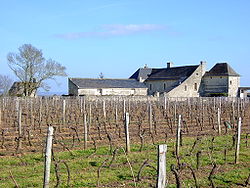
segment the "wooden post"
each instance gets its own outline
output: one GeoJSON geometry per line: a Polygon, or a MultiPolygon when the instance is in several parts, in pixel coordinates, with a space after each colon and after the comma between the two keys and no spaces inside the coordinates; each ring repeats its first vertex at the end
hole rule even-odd
{"type": "Polygon", "coordinates": [[[84,96],[83,101],[83,112],[85,112],[86,108],[86,101],[84,96]]]}
{"type": "Polygon", "coordinates": [[[106,108],[105,99],[103,102],[103,113],[105,120],[106,118],[106,108]]]}
{"type": "Polygon", "coordinates": [[[240,146],[241,132],[241,121],[242,121],[240,116],[238,122],[237,137],[237,141],[235,155],[235,164],[238,164],[239,162],[239,156],[240,146]]]}
{"type": "Polygon", "coordinates": [[[63,126],[65,123],[65,116],[66,108],[65,110],[66,106],[66,102],[67,101],[63,100],[63,126]]]}
{"type": "Polygon", "coordinates": [[[126,152],[129,153],[130,151],[130,145],[129,130],[129,113],[125,113],[125,129],[126,143],[126,152]]]}
{"type": "Polygon", "coordinates": [[[201,124],[202,122],[202,128],[203,130],[204,122],[204,103],[202,99],[201,100],[201,104],[202,110],[201,108],[202,112],[201,110],[202,115],[201,119],[202,118],[201,124]]]}
{"type": "Polygon", "coordinates": [[[241,102],[241,108],[240,113],[240,117],[244,117],[245,107],[245,103],[246,105],[245,100],[244,98],[240,100],[241,102]]]}
{"type": "Polygon", "coordinates": [[[21,106],[18,111],[18,130],[19,138],[21,136],[22,132],[22,111],[21,106]]]}
{"type": "Polygon", "coordinates": [[[31,116],[30,114],[31,118],[30,120],[31,126],[33,126],[35,129],[34,121],[35,123],[34,119],[33,110],[33,102],[35,101],[31,101],[30,104],[30,112],[31,116]]]}
{"type": "Polygon", "coordinates": [[[235,124],[234,122],[235,118],[234,120],[235,116],[234,109],[235,109],[234,106],[234,100],[232,103],[232,123],[231,121],[233,129],[235,127],[234,123],[235,124]]]}
{"type": "Polygon", "coordinates": [[[88,133],[87,129],[88,131],[87,126],[87,116],[85,112],[84,115],[84,149],[87,149],[87,142],[88,138],[87,140],[88,133]]]}
{"type": "Polygon", "coordinates": [[[239,118],[240,116],[240,105],[238,97],[237,99],[237,114],[239,118]]]}
{"type": "Polygon", "coordinates": [[[20,105],[18,97],[16,101],[16,107],[15,105],[16,109],[16,110],[18,114],[19,107],[20,105]]]}
{"type": "Polygon", "coordinates": [[[80,97],[80,113],[82,114],[83,111],[82,106],[82,101],[83,103],[82,97],[80,97]]]}
{"type": "Polygon", "coordinates": [[[176,137],[176,156],[179,157],[179,153],[180,143],[181,129],[181,115],[179,115],[178,118],[177,132],[176,137]]]}
{"type": "Polygon", "coordinates": [[[152,106],[153,105],[149,104],[149,128],[151,134],[152,132],[152,106]]]}
{"type": "MultiPolygon", "coordinates": [[[[124,98],[123,105],[123,112],[124,116],[125,116],[126,110],[126,102],[124,98]]],[[[124,117],[124,118],[125,118],[125,117],[124,117]]]]}
{"type": "Polygon", "coordinates": [[[17,152],[19,152],[22,146],[22,110],[20,106],[19,105],[18,118],[18,141],[17,152]]]}
{"type": "Polygon", "coordinates": [[[217,115],[218,131],[218,134],[221,135],[221,115],[220,108],[218,108],[217,115]]]}
{"type": "Polygon", "coordinates": [[[89,115],[88,128],[88,133],[89,131],[91,126],[92,120],[92,105],[90,102],[89,107],[89,115]]]}
{"type": "MultiPolygon", "coordinates": [[[[177,106],[176,105],[177,101],[175,101],[174,106],[174,124],[176,124],[176,120],[177,112],[177,106]]],[[[175,98],[175,100],[176,100],[176,99],[175,98]]]]}
{"type": "Polygon", "coordinates": [[[117,103],[115,106],[115,121],[117,124],[118,120],[118,114],[117,103]]]}
{"type": "Polygon", "coordinates": [[[42,116],[42,100],[40,97],[39,104],[39,123],[41,126],[42,116]]]}
{"type": "Polygon", "coordinates": [[[166,186],[166,159],[167,145],[163,144],[165,145],[159,145],[158,148],[158,169],[157,174],[158,172],[157,177],[157,183],[156,187],[159,188],[165,188],[166,186]]]}
{"type": "Polygon", "coordinates": [[[0,106],[0,128],[1,126],[2,114],[2,108],[0,106]]]}
{"type": "Polygon", "coordinates": [[[50,172],[51,160],[52,148],[53,142],[52,144],[53,138],[53,126],[49,126],[48,128],[47,137],[46,145],[45,160],[44,176],[44,180],[43,187],[45,188],[49,188],[50,172]]]}
{"type": "Polygon", "coordinates": [[[167,103],[166,105],[167,101],[166,96],[164,96],[164,110],[166,110],[166,109],[167,103]]]}

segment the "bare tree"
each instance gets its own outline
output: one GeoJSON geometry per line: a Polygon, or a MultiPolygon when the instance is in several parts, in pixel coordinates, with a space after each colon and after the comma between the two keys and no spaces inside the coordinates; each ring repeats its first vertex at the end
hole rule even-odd
{"type": "Polygon", "coordinates": [[[25,44],[18,48],[19,53],[9,53],[7,56],[8,64],[11,69],[21,82],[23,84],[24,92],[24,96],[29,96],[33,93],[37,91],[37,89],[41,87],[46,90],[49,90],[50,88],[44,81],[50,79],[55,80],[55,77],[60,76],[67,76],[66,71],[65,73],[66,68],[59,63],[51,59],[46,60],[43,56],[42,50],[40,50],[30,44],[25,44]]]}
{"type": "Polygon", "coordinates": [[[8,92],[10,88],[13,83],[13,81],[9,76],[5,75],[0,75],[0,95],[8,95],[8,92]]]}

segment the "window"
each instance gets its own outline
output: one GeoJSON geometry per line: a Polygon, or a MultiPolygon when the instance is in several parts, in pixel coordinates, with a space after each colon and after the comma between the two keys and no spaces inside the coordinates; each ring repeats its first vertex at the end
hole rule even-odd
{"type": "Polygon", "coordinates": [[[166,89],[166,84],[164,82],[163,87],[165,91],[166,89]]]}
{"type": "Polygon", "coordinates": [[[213,78],[211,77],[210,77],[211,79],[213,78]]]}
{"type": "Polygon", "coordinates": [[[194,90],[197,91],[198,87],[197,88],[197,83],[195,83],[194,86],[194,90]]]}
{"type": "Polygon", "coordinates": [[[230,80],[230,85],[232,85],[232,80],[230,80]]]}
{"type": "Polygon", "coordinates": [[[187,91],[187,85],[185,85],[185,91],[187,91]]]}
{"type": "Polygon", "coordinates": [[[149,90],[152,90],[152,84],[149,84],[149,90]]]}

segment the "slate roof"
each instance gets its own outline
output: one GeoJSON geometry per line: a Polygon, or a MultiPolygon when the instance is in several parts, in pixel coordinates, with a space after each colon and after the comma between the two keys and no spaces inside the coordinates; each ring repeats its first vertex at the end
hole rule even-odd
{"type": "Polygon", "coordinates": [[[89,88],[87,89],[94,88],[147,88],[145,84],[137,81],[138,80],[132,79],[99,79],[81,78],[69,78],[69,80],[70,80],[80,89],[89,88]]]}
{"type": "Polygon", "coordinates": [[[139,80],[140,76],[142,79],[147,79],[149,74],[151,74],[152,70],[152,68],[140,68],[128,79],[134,79],[139,80]]]}
{"type": "Polygon", "coordinates": [[[231,66],[226,63],[217,63],[210,71],[206,72],[205,76],[241,76],[233,70],[231,66]]]}
{"type": "Polygon", "coordinates": [[[197,65],[193,66],[187,66],[175,67],[160,69],[154,72],[150,75],[149,76],[147,80],[181,80],[179,79],[184,80],[190,76],[199,66],[200,65],[197,65]]]}

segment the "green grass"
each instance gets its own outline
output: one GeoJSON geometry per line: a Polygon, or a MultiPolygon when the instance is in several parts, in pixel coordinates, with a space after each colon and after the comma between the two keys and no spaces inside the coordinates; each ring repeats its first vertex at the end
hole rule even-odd
{"type": "MultiPolygon", "coordinates": [[[[101,168],[100,185],[104,187],[116,187],[120,186],[127,187],[142,187],[146,187],[155,186],[157,173],[153,168],[145,167],[141,175],[141,181],[135,183],[130,167],[130,163],[136,177],[141,166],[146,159],[149,159],[149,164],[157,169],[157,145],[146,144],[140,153],[140,145],[131,145],[131,153],[125,155],[124,150],[120,148],[117,153],[116,158],[111,167],[108,167],[112,157],[110,154],[109,147],[99,147],[95,154],[93,148],[85,150],[72,150],[72,156],[68,151],[55,153],[56,160],[65,161],[69,167],[70,171],[70,187],[96,187],[97,183],[97,170],[107,158],[108,159],[106,164],[101,168]]],[[[245,182],[250,171],[250,149],[246,147],[244,142],[241,143],[240,158],[240,164],[234,165],[234,148],[230,149],[232,145],[232,136],[221,136],[215,138],[213,143],[214,147],[212,152],[212,137],[203,137],[190,154],[195,138],[184,138],[183,145],[180,150],[180,162],[191,166],[196,169],[196,153],[201,150],[200,167],[196,172],[198,182],[201,187],[209,187],[208,176],[212,168],[212,164],[216,163],[219,168],[213,178],[217,187],[236,187],[245,182]],[[227,148],[227,161],[224,160],[224,149],[227,148]]],[[[14,183],[10,176],[11,171],[17,183],[20,187],[42,187],[43,179],[43,169],[44,159],[41,154],[27,154],[18,158],[18,156],[0,157],[0,187],[14,187],[14,183]]],[[[171,164],[177,165],[177,161],[174,154],[175,146],[175,140],[169,139],[167,143],[168,147],[167,152],[167,178],[169,183],[169,187],[176,187],[174,176],[170,169],[171,164]]],[[[184,187],[194,187],[194,181],[189,170],[185,168],[181,173],[182,183],[184,187]]],[[[67,187],[67,169],[63,163],[59,163],[60,187],[67,187]]],[[[56,183],[55,169],[54,162],[52,162],[50,183],[52,188],[56,183]]]]}

